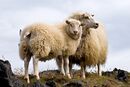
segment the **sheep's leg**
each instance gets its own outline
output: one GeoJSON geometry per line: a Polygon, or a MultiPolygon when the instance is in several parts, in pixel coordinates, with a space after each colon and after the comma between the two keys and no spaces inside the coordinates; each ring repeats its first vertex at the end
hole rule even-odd
{"type": "Polygon", "coordinates": [[[65,64],[65,70],[67,77],[71,79],[70,73],[69,70],[69,61],[68,57],[63,58],[66,60],[64,60],[65,64]]]}
{"type": "Polygon", "coordinates": [[[56,63],[59,71],[61,72],[61,60],[58,56],[56,59],[56,63]]]}
{"type": "Polygon", "coordinates": [[[33,63],[34,71],[34,75],[35,75],[37,80],[39,80],[40,79],[38,69],[38,60],[39,62],[38,58],[33,57],[33,63]]]}
{"type": "Polygon", "coordinates": [[[86,78],[85,73],[86,66],[85,65],[81,65],[81,66],[82,78],[85,79],[86,78]]]}
{"type": "Polygon", "coordinates": [[[72,62],[71,64],[69,60],[69,70],[71,77],[72,75],[72,62]]]}
{"type": "Polygon", "coordinates": [[[101,68],[100,64],[97,64],[98,71],[98,75],[101,76],[102,76],[101,68]]]}
{"type": "Polygon", "coordinates": [[[58,67],[58,68],[63,75],[65,76],[64,65],[64,61],[62,56],[58,56],[58,58],[56,60],[58,67]]]}
{"type": "Polygon", "coordinates": [[[63,75],[65,76],[64,64],[64,61],[62,57],[61,59],[61,65],[59,66],[61,66],[60,70],[63,75]]]}
{"type": "Polygon", "coordinates": [[[29,63],[31,58],[26,58],[25,57],[24,62],[25,74],[24,79],[28,80],[27,81],[27,83],[30,83],[28,72],[29,63]]]}

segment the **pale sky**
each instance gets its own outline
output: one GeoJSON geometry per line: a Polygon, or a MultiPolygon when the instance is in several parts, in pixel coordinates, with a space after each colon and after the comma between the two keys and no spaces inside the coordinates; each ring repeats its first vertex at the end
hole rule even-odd
{"type": "MultiPolygon", "coordinates": [[[[37,22],[42,22],[54,24],[60,22],[64,21],[72,12],[81,11],[87,12],[91,13],[95,15],[95,19],[104,23],[106,30],[108,38],[108,42],[109,46],[107,61],[105,65],[103,66],[104,70],[109,70],[115,68],[115,67],[129,71],[130,71],[130,26],[129,28],[130,22],[130,0],[0,0],[0,34],[0,58],[5,57],[5,59],[9,60],[11,64],[13,69],[16,68],[23,68],[23,62],[19,57],[18,49],[19,37],[19,30],[30,24],[37,22]]],[[[57,69],[57,67],[54,60],[49,60],[51,61],[44,62],[40,62],[40,70],[57,69]]],[[[30,61],[30,70],[32,70],[32,64],[30,61]]]]}

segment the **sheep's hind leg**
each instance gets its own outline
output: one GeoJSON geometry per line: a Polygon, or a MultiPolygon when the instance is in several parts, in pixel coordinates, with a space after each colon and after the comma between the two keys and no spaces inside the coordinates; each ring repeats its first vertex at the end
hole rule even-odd
{"type": "Polygon", "coordinates": [[[56,60],[58,68],[61,74],[63,74],[65,76],[64,63],[63,57],[62,56],[58,56],[58,58],[56,60]]]}
{"type": "Polygon", "coordinates": [[[34,75],[35,75],[37,80],[39,80],[40,79],[38,69],[38,60],[39,62],[38,58],[33,57],[33,63],[34,71],[34,75]]]}
{"type": "Polygon", "coordinates": [[[65,61],[65,71],[68,78],[71,79],[70,73],[69,70],[69,61],[68,57],[63,58],[65,59],[64,63],[65,61]]]}
{"type": "Polygon", "coordinates": [[[69,62],[69,71],[71,76],[73,76],[72,71],[72,63],[69,62]]]}
{"type": "Polygon", "coordinates": [[[98,71],[97,69],[98,73],[99,74],[97,75],[102,76],[101,68],[100,64],[97,64],[98,71]]]}
{"type": "Polygon", "coordinates": [[[84,65],[82,66],[81,64],[81,66],[82,78],[85,79],[86,78],[85,73],[86,66],[84,65]]]}
{"type": "Polygon", "coordinates": [[[27,83],[30,83],[28,72],[29,63],[31,58],[25,58],[24,60],[24,64],[25,74],[24,79],[28,80],[27,81],[27,83]]]}

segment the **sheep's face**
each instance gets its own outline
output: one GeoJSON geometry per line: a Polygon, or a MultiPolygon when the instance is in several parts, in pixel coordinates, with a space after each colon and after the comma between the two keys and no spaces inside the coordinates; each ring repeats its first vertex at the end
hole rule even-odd
{"type": "Polygon", "coordinates": [[[27,31],[26,32],[21,30],[19,32],[20,38],[20,42],[23,41],[28,41],[31,35],[31,33],[27,31]]]}
{"type": "Polygon", "coordinates": [[[98,23],[95,22],[93,18],[94,15],[91,15],[87,13],[83,13],[81,16],[81,19],[79,19],[86,29],[87,28],[94,28],[94,29],[98,28],[98,23]]]}
{"type": "Polygon", "coordinates": [[[69,28],[69,32],[73,34],[74,35],[78,35],[80,32],[82,28],[81,26],[81,22],[77,20],[73,19],[69,19],[67,20],[66,21],[67,25],[68,23],[69,28]]]}
{"type": "Polygon", "coordinates": [[[80,13],[76,13],[69,18],[73,18],[79,20],[82,24],[83,26],[84,24],[83,28],[88,28],[86,29],[93,28],[95,29],[98,28],[98,23],[95,22],[93,18],[94,15],[91,15],[87,13],[81,12],[80,13]]]}
{"type": "Polygon", "coordinates": [[[70,19],[66,20],[66,22],[67,26],[68,24],[67,33],[71,38],[76,40],[80,37],[82,33],[82,29],[81,22],[75,19],[70,19]]]}

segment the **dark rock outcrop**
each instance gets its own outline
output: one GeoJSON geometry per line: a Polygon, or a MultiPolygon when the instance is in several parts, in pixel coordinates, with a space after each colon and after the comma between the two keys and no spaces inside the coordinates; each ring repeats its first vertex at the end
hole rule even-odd
{"type": "Polygon", "coordinates": [[[43,85],[40,81],[37,81],[31,84],[24,84],[19,78],[18,79],[16,75],[14,75],[11,68],[11,63],[10,65],[9,61],[5,60],[7,61],[0,60],[0,85],[2,85],[4,87],[56,87],[56,83],[52,80],[50,80],[46,81],[43,85]]]}
{"type": "Polygon", "coordinates": [[[114,79],[118,79],[116,80],[127,82],[128,80],[128,72],[127,71],[115,68],[113,71],[109,71],[103,72],[103,75],[107,76],[111,76],[109,77],[113,76],[116,78],[114,79]]]}
{"type": "Polygon", "coordinates": [[[0,85],[3,85],[3,87],[24,87],[24,84],[13,74],[10,63],[8,62],[10,61],[6,61],[0,60],[0,85]]]}
{"type": "Polygon", "coordinates": [[[73,82],[66,83],[62,86],[65,87],[84,87],[82,82],[78,81],[75,81],[73,82]]]}
{"type": "Polygon", "coordinates": [[[123,81],[127,82],[128,78],[128,72],[127,71],[115,68],[113,71],[116,76],[115,78],[121,81],[123,81]]]}
{"type": "Polygon", "coordinates": [[[35,82],[34,82],[32,86],[29,87],[46,87],[43,85],[38,81],[37,81],[35,82]]]}
{"type": "Polygon", "coordinates": [[[43,85],[40,81],[38,81],[34,82],[33,84],[29,84],[28,87],[56,87],[56,85],[55,81],[51,80],[46,81],[43,85]]]}
{"type": "Polygon", "coordinates": [[[46,82],[44,86],[47,87],[56,87],[56,85],[55,81],[51,80],[50,80],[46,81],[46,82]]]}

